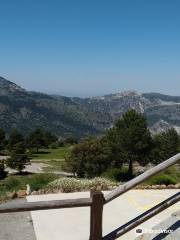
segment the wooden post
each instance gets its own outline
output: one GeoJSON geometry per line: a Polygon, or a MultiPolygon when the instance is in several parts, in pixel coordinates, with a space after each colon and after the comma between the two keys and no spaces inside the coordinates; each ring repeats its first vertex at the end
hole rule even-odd
{"type": "Polygon", "coordinates": [[[102,240],[102,226],[103,208],[104,202],[105,202],[103,193],[100,191],[91,191],[91,196],[92,202],[90,214],[90,240],[102,240]]]}

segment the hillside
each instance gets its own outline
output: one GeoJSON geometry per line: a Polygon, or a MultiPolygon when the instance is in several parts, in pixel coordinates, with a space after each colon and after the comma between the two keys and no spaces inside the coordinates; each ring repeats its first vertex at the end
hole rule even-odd
{"type": "Polygon", "coordinates": [[[124,112],[131,108],[135,109],[139,112],[144,113],[147,117],[149,126],[153,132],[162,131],[171,127],[175,127],[179,132],[180,126],[180,97],[176,96],[171,96],[155,93],[150,93],[140,94],[134,91],[130,91],[107,95],[99,97],[89,98],[73,98],[61,96],[56,96],[35,92],[29,92],[13,83],[1,77],[0,78],[0,126],[8,132],[10,132],[12,128],[16,128],[25,133],[27,133],[38,127],[43,127],[55,133],[59,136],[69,133],[71,133],[77,136],[84,136],[88,134],[101,134],[105,129],[110,127],[117,118],[121,117],[124,112]]]}
{"type": "Polygon", "coordinates": [[[125,91],[127,92],[122,92],[115,94],[106,95],[101,97],[82,99],[76,100],[91,111],[96,111],[104,113],[108,113],[112,117],[113,121],[122,116],[123,113],[130,109],[134,109],[141,113],[146,114],[149,126],[153,133],[160,132],[169,128],[174,127],[180,133],[180,97],[176,96],[170,96],[157,93],[150,93],[140,94],[134,91],[125,91]]]}
{"type": "Polygon", "coordinates": [[[27,133],[34,129],[38,127],[42,127],[51,131],[55,133],[60,136],[66,133],[72,133],[78,136],[89,134],[96,134],[102,132],[104,128],[108,127],[110,120],[111,122],[109,114],[104,114],[97,112],[92,112],[88,111],[85,107],[77,103],[70,98],[64,97],[60,97],[52,96],[45,94],[33,92],[29,92],[21,88],[15,84],[0,77],[0,126],[9,132],[14,128],[18,129],[24,133],[27,133]]]}

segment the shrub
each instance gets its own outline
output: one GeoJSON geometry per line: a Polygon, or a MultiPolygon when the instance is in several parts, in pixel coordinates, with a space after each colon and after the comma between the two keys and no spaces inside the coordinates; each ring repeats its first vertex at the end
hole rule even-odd
{"type": "Polygon", "coordinates": [[[67,177],[65,178],[60,178],[48,184],[46,190],[48,190],[48,192],[60,191],[63,192],[71,192],[84,191],[88,191],[92,189],[103,190],[108,190],[117,185],[118,184],[114,182],[106,179],[104,178],[95,178],[90,180],[86,179],[67,178],[67,177]]]}
{"type": "Polygon", "coordinates": [[[32,191],[37,190],[38,190],[44,187],[50,182],[54,181],[57,177],[57,175],[53,174],[32,174],[34,175],[18,176],[10,176],[0,182],[0,193],[6,194],[4,193],[9,192],[16,191],[22,189],[26,189],[26,185],[29,184],[31,188],[32,191]]]}
{"type": "Polygon", "coordinates": [[[8,177],[4,180],[1,182],[0,188],[5,190],[7,191],[11,191],[20,189],[22,184],[20,177],[14,176],[10,176],[8,177]]]}
{"type": "Polygon", "coordinates": [[[70,135],[66,137],[65,142],[67,144],[74,145],[72,144],[77,144],[78,142],[76,138],[76,137],[70,135]]]}
{"type": "Polygon", "coordinates": [[[63,170],[76,174],[78,177],[87,178],[91,178],[99,176],[109,167],[111,163],[110,158],[110,149],[107,143],[107,142],[102,139],[97,139],[90,137],[83,139],[83,141],[78,144],[74,146],[70,154],[66,157],[64,167],[63,165],[63,170]]]}
{"type": "Polygon", "coordinates": [[[58,147],[64,147],[65,146],[65,142],[63,140],[59,140],[58,143],[58,147]]]}
{"type": "Polygon", "coordinates": [[[57,142],[55,142],[51,144],[50,143],[49,148],[53,149],[57,149],[59,147],[57,142]]]}
{"type": "Polygon", "coordinates": [[[122,167],[124,168],[113,168],[108,170],[101,175],[106,178],[111,180],[120,182],[121,181],[125,181],[129,180],[129,176],[128,169],[127,167],[122,167]]]}
{"type": "Polygon", "coordinates": [[[171,167],[165,171],[164,170],[164,174],[165,174],[172,177],[176,180],[177,183],[180,182],[180,165],[176,164],[178,165],[175,165],[171,167]]]}
{"type": "Polygon", "coordinates": [[[147,179],[146,184],[151,184],[151,185],[155,184],[159,185],[163,184],[168,185],[172,184],[176,184],[180,182],[180,174],[179,167],[178,165],[174,165],[156,176],[152,177],[148,180],[147,179]]]}
{"type": "Polygon", "coordinates": [[[27,176],[26,180],[26,184],[29,184],[31,186],[31,190],[37,190],[43,188],[45,186],[50,182],[54,181],[57,177],[58,176],[54,174],[50,174],[51,173],[47,174],[36,174],[29,176],[27,176]]]}
{"type": "Polygon", "coordinates": [[[148,184],[153,185],[166,185],[166,186],[171,184],[175,184],[177,183],[176,179],[169,175],[163,174],[159,175],[153,177],[148,181],[147,182],[148,184]]]}

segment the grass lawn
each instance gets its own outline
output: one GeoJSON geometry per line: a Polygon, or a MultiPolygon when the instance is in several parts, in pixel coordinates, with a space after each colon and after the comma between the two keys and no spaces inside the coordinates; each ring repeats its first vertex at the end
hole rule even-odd
{"type": "Polygon", "coordinates": [[[71,146],[64,146],[66,147],[61,147],[57,149],[40,149],[39,153],[36,153],[32,155],[32,160],[30,161],[41,161],[42,163],[42,159],[44,161],[59,160],[62,160],[60,161],[64,160],[65,156],[70,152],[71,146]]]}
{"type": "Polygon", "coordinates": [[[61,160],[50,160],[49,162],[47,159],[45,163],[49,165],[50,166],[44,167],[43,166],[43,171],[46,172],[62,171],[62,164],[64,161],[64,159],[59,159],[61,160]]]}
{"type": "Polygon", "coordinates": [[[48,164],[49,166],[43,168],[43,171],[46,172],[62,171],[62,167],[61,169],[62,163],[63,163],[66,156],[70,151],[71,150],[71,146],[64,146],[66,147],[61,147],[57,149],[40,149],[39,153],[36,153],[32,155],[32,157],[31,162],[44,163],[48,164]]]}

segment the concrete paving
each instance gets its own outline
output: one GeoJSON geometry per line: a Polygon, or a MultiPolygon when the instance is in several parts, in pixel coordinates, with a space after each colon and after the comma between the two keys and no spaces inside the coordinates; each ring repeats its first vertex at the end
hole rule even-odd
{"type": "MultiPolygon", "coordinates": [[[[37,240],[84,240],[88,240],[89,235],[90,213],[90,208],[73,208],[69,209],[50,210],[31,212],[32,217],[37,240]]],[[[104,209],[103,224],[103,236],[145,211],[179,191],[175,189],[171,190],[132,190],[128,192],[106,205],[104,209]]],[[[180,203],[178,203],[173,206],[149,220],[135,229],[126,234],[119,239],[124,240],[133,240],[138,236],[136,232],[137,228],[146,229],[151,229],[162,221],[166,219],[174,212],[180,209],[180,203]]],[[[82,192],[80,193],[67,193],[53,194],[34,196],[30,196],[27,198],[29,202],[51,200],[67,199],[69,198],[74,199],[82,197],[89,197],[89,192],[82,192]]]]}
{"type": "Polygon", "coordinates": [[[163,221],[159,224],[152,228],[152,231],[147,233],[143,234],[136,238],[136,240],[179,240],[180,238],[180,211],[177,211],[165,220],[163,221]]]}
{"type": "MultiPolygon", "coordinates": [[[[21,213],[12,213],[0,214],[0,240],[36,240],[36,238],[32,221],[31,216],[29,212],[23,212],[21,213]]],[[[23,202],[27,200],[22,199],[24,200],[15,200],[8,203],[5,203],[5,205],[11,204],[11,205],[17,202],[23,202]]]]}

